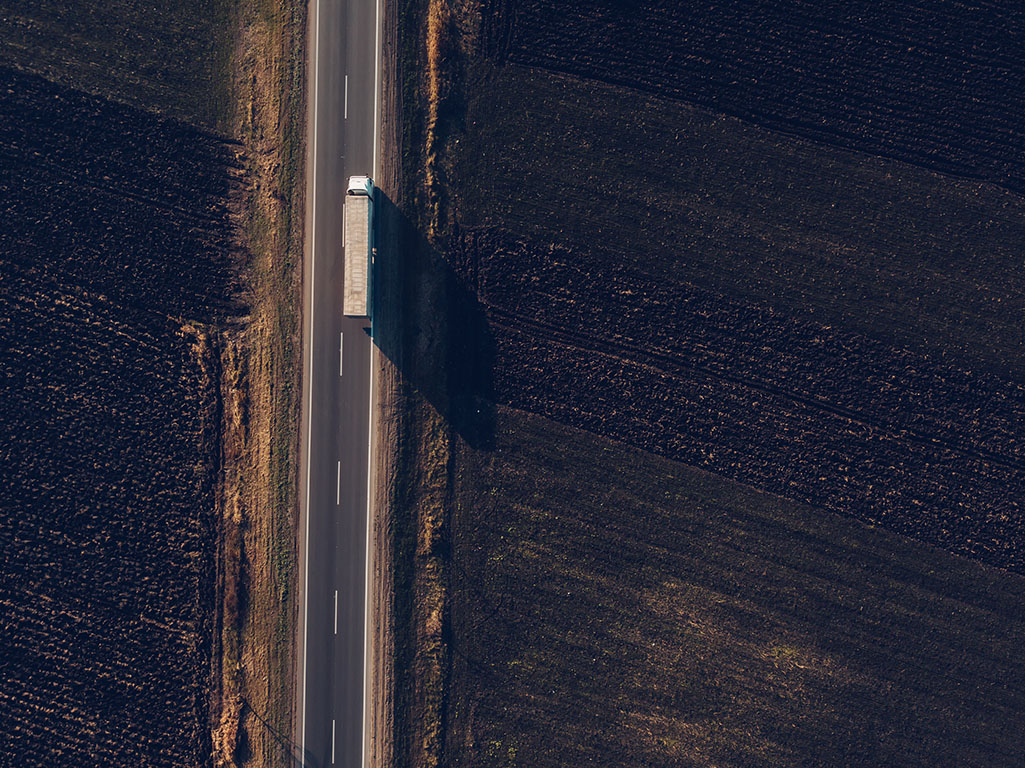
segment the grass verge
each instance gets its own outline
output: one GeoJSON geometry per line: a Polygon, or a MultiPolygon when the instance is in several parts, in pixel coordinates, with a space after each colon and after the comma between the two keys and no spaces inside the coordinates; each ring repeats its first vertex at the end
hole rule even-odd
{"type": "Polygon", "coordinates": [[[295,542],[301,329],[299,304],[303,206],[305,3],[298,0],[277,5],[247,0],[241,3],[235,68],[236,128],[248,165],[246,198],[238,215],[251,256],[252,311],[245,326],[227,335],[224,347],[222,394],[225,401],[222,578],[221,677],[215,700],[214,739],[215,759],[219,765],[289,765],[296,751],[291,742],[296,560],[295,542]]]}
{"type": "Polygon", "coordinates": [[[454,53],[451,9],[445,0],[408,0],[397,17],[399,64],[397,84],[399,90],[400,168],[397,181],[393,253],[408,256],[381,262],[377,304],[389,308],[386,318],[375,318],[376,340],[394,376],[388,431],[395,441],[385,512],[390,533],[392,651],[391,668],[390,753],[395,765],[432,767],[444,764],[444,717],[448,671],[447,536],[453,434],[445,413],[445,361],[451,353],[446,310],[451,298],[431,244],[443,229],[441,195],[443,171],[439,158],[446,128],[446,100],[450,91],[454,53]],[[426,392],[442,393],[442,399],[431,401],[426,392]]]}

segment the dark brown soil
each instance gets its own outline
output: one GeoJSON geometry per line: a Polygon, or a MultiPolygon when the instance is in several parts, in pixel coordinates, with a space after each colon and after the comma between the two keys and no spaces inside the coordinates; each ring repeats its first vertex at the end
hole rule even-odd
{"type": "Polygon", "coordinates": [[[85,4],[71,0],[37,0],[28,4],[19,0],[0,0],[0,65],[43,76],[48,81],[212,129],[230,133],[235,103],[228,93],[238,9],[244,0],[175,0],[171,2],[141,3],[136,0],[112,0],[85,4]]]}
{"type": "Polygon", "coordinates": [[[457,151],[458,215],[467,227],[446,253],[484,307],[490,346],[482,364],[499,401],[636,445],[783,496],[876,523],[1000,567],[1021,569],[1024,544],[1019,509],[1024,467],[1016,425],[1025,402],[1015,317],[1020,300],[1010,211],[1025,208],[1018,197],[985,185],[968,184],[899,163],[863,158],[777,137],[738,121],[576,80],[512,67],[471,93],[465,151],[457,151]],[[611,126],[594,121],[590,109],[623,111],[611,126]],[[510,119],[485,122],[501,105],[510,119]]]}
{"type": "Polygon", "coordinates": [[[454,524],[451,585],[453,657],[446,764],[454,766],[804,766],[817,765],[1014,766],[1020,761],[1025,737],[1019,726],[1025,706],[1025,667],[1020,650],[1025,581],[892,534],[770,496],[691,468],[523,413],[499,408],[496,450],[490,453],[462,452],[454,524]]]}
{"type": "Polygon", "coordinates": [[[787,317],[764,307],[705,292],[687,284],[653,280],[642,273],[602,258],[603,254],[518,242],[496,232],[475,232],[466,236],[466,254],[495,344],[494,389],[499,402],[643,448],[783,496],[887,526],[904,534],[999,567],[1025,571],[1022,493],[1025,488],[1025,449],[1018,429],[1025,416],[1025,388],[995,377],[937,364],[924,357],[839,330],[787,317]]]}
{"type": "Polygon", "coordinates": [[[6,472],[0,495],[0,634],[4,651],[0,660],[0,762],[9,765],[201,765],[210,759],[208,710],[212,648],[216,539],[215,493],[219,451],[218,359],[210,331],[244,312],[228,207],[236,163],[233,147],[203,131],[2,69],[0,76],[0,207],[5,223],[0,232],[0,347],[3,357],[0,379],[0,460],[6,472]]]}
{"type": "Polygon", "coordinates": [[[1020,192],[1025,190],[1025,172],[1018,149],[1025,139],[1020,115],[1025,104],[1025,76],[1018,53],[1025,21],[1023,8],[992,0],[876,3],[872,0],[725,0],[697,5],[660,0],[583,0],[570,11],[558,0],[497,0],[486,5],[484,48],[491,57],[625,86],[697,104],[780,131],[961,175],[1000,183],[1020,192]]]}
{"type": "MultiPolygon", "coordinates": [[[[441,753],[406,750],[411,765],[1016,766],[1022,753],[1021,624],[1025,458],[1019,427],[1025,407],[1022,198],[1020,12],[995,3],[646,3],[525,1],[448,5],[454,20],[433,132],[440,155],[415,167],[417,142],[407,143],[409,179],[433,185],[409,220],[428,223],[439,266],[421,281],[450,284],[444,303],[409,319],[407,332],[418,339],[444,339],[434,372],[407,365],[412,388],[444,415],[450,432],[448,515],[416,544],[429,544],[448,588],[438,616],[451,667],[442,692],[441,753]]],[[[405,456],[406,472],[441,471],[424,450],[405,456]]],[[[416,736],[415,709],[397,713],[398,730],[416,736]]],[[[414,101],[405,114],[414,120],[432,110],[414,101]]],[[[419,508],[411,496],[399,514],[411,520],[419,508]]]]}
{"type": "Polygon", "coordinates": [[[805,316],[966,366],[1025,381],[1025,344],[1016,319],[1025,313],[1025,273],[1016,267],[1020,243],[1025,237],[1025,200],[996,186],[959,180],[914,166],[784,137],[751,124],[679,102],[579,78],[509,66],[468,91],[467,132],[455,147],[459,177],[457,215],[464,226],[495,226],[538,242],[554,242],[599,253],[592,258],[627,264],[659,281],[690,283],[714,292],[769,305],[786,314],[805,316]]]}

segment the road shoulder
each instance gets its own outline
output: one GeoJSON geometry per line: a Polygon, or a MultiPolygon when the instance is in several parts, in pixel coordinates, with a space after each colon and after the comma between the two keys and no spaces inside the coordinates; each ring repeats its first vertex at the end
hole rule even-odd
{"type": "MultiPolygon", "coordinates": [[[[372,403],[371,430],[373,451],[370,464],[370,490],[368,567],[368,681],[366,689],[365,768],[391,766],[394,762],[393,726],[394,720],[394,588],[392,555],[395,528],[391,520],[396,478],[396,464],[402,412],[400,378],[396,364],[379,350],[375,342],[372,348],[371,373],[373,380],[371,391],[376,395],[372,403]]],[[[401,113],[398,107],[397,4],[381,0],[380,37],[380,120],[378,166],[375,170],[378,186],[384,194],[394,197],[401,188],[401,113]]],[[[398,232],[387,220],[379,233],[380,252],[387,253],[397,248],[398,232]]],[[[392,306],[375,329],[385,334],[396,333],[399,321],[392,306]]]]}

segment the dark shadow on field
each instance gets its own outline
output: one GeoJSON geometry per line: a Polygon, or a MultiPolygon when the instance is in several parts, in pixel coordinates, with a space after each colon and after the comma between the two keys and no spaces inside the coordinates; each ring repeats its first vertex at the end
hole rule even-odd
{"type": "MultiPolygon", "coordinates": [[[[476,274],[463,256],[459,238],[454,236],[452,252],[443,256],[396,203],[378,189],[376,201],[377,243],[372,285],[373,309],[372,340],[400,374],[398,408],[422,409],[418,395],[440,414],[450,430],[473,449],[491,451],[495,442],[494,370],[495,344],[484,310],[477,297],[476,274]]],[[[395,629],[391,663],[395,681],[394,711],[401,714],[390,725],[395,755],[404,755],[414,749],[407,717],[415,717],[422,700],[416,689],[413,671],[416,661],[414,625],[416,614],[414,603],[419,538],[418,521],[414,502],[416,480],[413,472],[399,472],[394,489],[396,510],[392,523],[391,544],[394,567],[392,588],[395,629]]],[[[431,434],[420,434],[411,424],[417,417],[396,419],[400,454],[423,449],[419,439],[431,440],[431,434]]],[[[451,537],[446,533],[437,538],[432,555],[451,560],[451,537]]],[[[446,647],[452,647],[450,622],[445,620],[442,630],[446,647]]]]}
{"type": "Polygon", "coordinates": [[[495,345],[482,304],[478,301],[473,270],[451,263],[434,248],[410,218],[380,190],[376,190],[377,242],[373,280],[373,341],[388,360],[394,364],[409,385],[428,401],[473,449],[488,450],[493,446],[495,418],[493,384],[495,345]]]}
{"type": "Polygon", "coordinates": [[[81,292],[101,296],[115,306],[214,323],[227,323],[246,312],[250,294],[241,273],[249,257],[238,244],[237,217],[245,159],[239,143],[181,122],[51,83],[39,77],[0,67],[0,150],[6,153],[0,188],[0,210],[5,216],[0,241],[4,269],[19,269],[45,281],[48,291],[81,292]]]}
{"type": "MultiPolygon", "coordinates": [[[[243,708],[242,712],[250,712],[263,730],[267,731],[281,749],[283,757],[286,763],[300,768],[311,765],[313,761],[304,763],[302,758],[300,745],[291,740],[290,735],[279,731],[253,707],[248,700],[243,697],[242,702],[243,708]]],[[[240,765],[252,757],[248,741],[245,737],[246,729],[239,730],[239,745],[236,751],[236,760],[240,765]]]]}

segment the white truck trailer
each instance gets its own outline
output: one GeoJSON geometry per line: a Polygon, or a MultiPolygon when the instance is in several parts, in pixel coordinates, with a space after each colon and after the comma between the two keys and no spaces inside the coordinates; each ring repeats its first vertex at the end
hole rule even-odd
{"type": "Polygon", "coordinates": [[[343,221],[344,274],[343,297],[343,313],[348,316],[365,317],[370,316],[370,281],[372,276],[373,254],[373,212],[374,182],[369,176],[351,176],[344,201],[343,221]]]}

